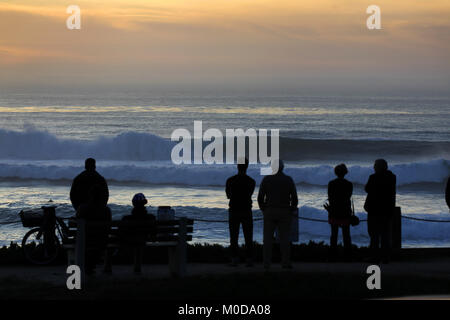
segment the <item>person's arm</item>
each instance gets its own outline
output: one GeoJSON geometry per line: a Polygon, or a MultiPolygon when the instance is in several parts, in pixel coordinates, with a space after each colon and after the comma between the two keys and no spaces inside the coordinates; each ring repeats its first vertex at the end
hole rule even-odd
{"type": "Polygon", "coordinates": [[[349,200],[352,196],[353,192],[353,185],[350,181],[349,183],[348,194],[348,195],[349,200]]]}
{"type": "Polygon", "coordinates": [[[350,182],[350,198],[352,196],[353,192],[353,183],[350,182]]]}
{"type": "Polygon", "coordinates": [[[260,185],[259,190],[258,196],[257,199],[259,207],[263,212],[265,208],[265,187],[264,178],[260,185]]]}
{"type": "Polygon", "coordinates": [[[77,210],[80,204],[79,202],[78,187],[78,180],[79,179],[75,178],[72,183],[71,189],[70,192],[70,198],[72,205],[75,210],[77,210]]]}
{"type": "Polygon", "coordinates": [[[328,201],[330,202],[332,198],[333,194],[332,185],[331,180],[328,184],[328,189],[327,187],[328,193],[327,191],[328,195],[328,201]]]}
{"type": "Polygon", "coordinates": [[[450,208],[450,176],[447,181],[445,197],[446,201],[448,207],[450,208]]]}
{"type": "Polygon", "coordinates": [[[392,189],[392,202],[394,208],[396,205],[396,177],[394,174],[393,178],[392,189]]]}
{"type": "Polygon", "coordinates": [[[255,180],[252,179],[251,182],[252,180],[250,191],[249,189],[250,193],[250,198],[253,194],[255,189],[256,184],[255,180]]]}
{"type": "Polygon", "coordinates": [[[328,201],[330,201],[331,195],[331,182],[332,181],[328,182],[328,201]]]}
{"type": "Polygon", "coordinates": [[[106,181],[107,180],[103,178],[105,177],[101,177],[100,184],[101,188],[101,192],[100,194],[103,198],[103,204],[106,206],[109,200],[109,190],[108,185],[106,181]]]}
{"type": "Polygon", "coordinates": [[[109,199],[109,190],[108,185],[105,179],[103,179],[104,181],[105,198],[106,204],[108,203],[109,199]]]}
{"type": "Polygon", "coordinates": [[[225,192],[226,192],[227,199],[230,199],[231,197],[231,192],[230,179],[227,179],[226,184],[225,192]]]}
{"type": "Polygon", "coordinates": [[[292,184],[291,185],[291,207],[292,209],[296,209],[298,206],[298,198],[296,186],[293,180],[291,179],[292,184]]]}
{"type": "Polygon", "coordinates": [[[365,191],[366,193],[370,193],[371,189],[372,181],[372,176],[369,176],[368,182],[366,183],[365,187],[365,191]]]}

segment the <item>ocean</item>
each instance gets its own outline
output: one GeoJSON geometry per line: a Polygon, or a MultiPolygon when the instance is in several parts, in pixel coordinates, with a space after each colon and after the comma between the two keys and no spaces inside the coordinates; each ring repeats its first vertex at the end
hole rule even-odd
{"type": "MultiPolygon", "coordinates": [[[[51,199],[58,205],[57,214],[66,217],[74,214],[69,198],[70,182],[83,168],[85,157],[96,157],[98,170],[108,180],[110,188],[110,205],[115,219],[129,213],[133,194],[141,191],[149,198],[150,212],[155,212],[158,205],[169,205],[175,208],[176,215],[206,220],[227,220],[227,202],[224,190],[225,180],[236,172],[234,165],[174,165],[169,158],[174,143],[169,140],[174,129],[183,128],[193,132],[194,121],[202,121],[204,130],[209,128],[226,129],[280,129],[280,154],[286,165],[285,172],[293,177],[297,185],[301,217],[327,219],[323,204],[327,200],[326,185],[333,177],[333,167],[344,161],[350,169],[347,177],[355,186],[354,198],[355,210],[362,220],[366,218],[363,208],[365,196],[364,185],[372,171],[373,160],[383,157],[388,161],[391,169],[397,176],[398,190],[397,204],[405,216],[450,221],[450,214],[444,198],[445,182],[450,173],[450,97],[293,96],[233,95],[154,94],[150,93],[117,92],[107,94],[0,94],[0,245],[6,245],[13,241],[20,241],[26,231],[18,220],[19,210],[39,207],[51,199]]],[[[408,247],[434,247],[450,245],[450,223],[426,222],[403,219],[403,246],[408,247]]],[[[228,227],[226,223],[195,221],[194,242],[228,244],[228,227]]],[[[329,227],[327,223],[299,220],[300,242],[329,241],[329,227]]],[[[369,242],[366,223],[351,229],[354,244],[365,246],[369,242]]],[[[262,221],[255,221],[254,237],[256,241],[262,242],[262,221]]],[[[251,165],[248,172],[259,184],[261,180],[258,165],[251,165]]],[[[257,189],[254,196],[254,217],[261,217],[256,201],[257,189]]]]}

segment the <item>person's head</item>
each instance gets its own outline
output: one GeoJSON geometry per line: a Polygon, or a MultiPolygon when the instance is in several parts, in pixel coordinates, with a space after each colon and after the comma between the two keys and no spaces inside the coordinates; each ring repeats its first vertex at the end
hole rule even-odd
{"type": "Polygon", "coordinates": [[[376,173],[380,173],[384,172],[388,170],[388,164],[386,160],[382,159],[377,159],[374,164],[374,170],[376,173]]]}
{"type": "Polygon", "coordinates": [[[246,173],[247,170],[249,165],[249,160],[246,158],[242,159],[241,158],[239,162],[238,160],[237,169],[238,167],[238,172],[242,174],[246,173]],[[238,163],[241,162],[243,163],[238,163]]]}
{"type": "Polygon", "coordinates": [[[283,172],[284,168],[284,162],[280,159],[276,159],[272,161],[272,170],[273,174],[275,174],[283,172]]]}
{"type": "Polygon", "coordinates": [[[136,193],[138,194],[135,194],[132,200],[132,203],[135,208],[138,207],[144,207],[148,202],[144,194],[140,193],[136,193]]]}
{"type": "Polygon", "coordinates": [[[95,171],[96,169],[96,163],[95,159],[91,158],[89,158],[85,160],[85,169],[88,171],[95,171]]]}
{"type": "Polygon", "coordinates": [[[335,175],[339,178],[344,178],[344,177],[348,172],[348,170],[345,164],[342,163],[342,164],[337,165],[334,169],[335,175]]]}

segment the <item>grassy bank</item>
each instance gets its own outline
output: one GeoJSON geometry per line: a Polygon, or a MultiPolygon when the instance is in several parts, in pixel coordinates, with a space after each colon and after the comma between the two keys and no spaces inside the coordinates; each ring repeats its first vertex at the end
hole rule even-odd
{"type": "MultiPolygon", "coordinates": [[[[228,263],[230,260],[230,252],[228,247],[216,244],[188,244],[188,262],[193,263],[228,263]]],[[[306,244],[293,244],[291,247],[291,259],[295,262],[326,262],[328,259],[329,246],[323,242],[317,243],[312,241],[306,244]]],[[[398,250],[393,252],[393,260],[402,261],[413,261],[432,259],[443,257],[450,257],[450,248],[410,248],[398,250]]],[[[0,247],[0,265],[29,265],[29,262],[25,260],[21,246],[13,242],[8,246],[0,247]]],[[[166,248],[150,247],[145,249],[144,264],[156,264],[167,263],[168,257],[166,248]]],[[[122,248],[113,252],[113,264],[128,264],[133,261],[132,252],[126,248],[122,248]]],[[[370,255],[370,250],[366,247],[361,247],[353,246],[353,261],[357,262],[361,262],[370,255]]],[[[254,248],[254,258],[255,262],[262,262],[263,252],[263,247],[260,243],[255,243],[254,248]]],[[[65,265],[67,262],[65,252],[61,250],[60,254],[53,265],[65,265]]],[[[274,245],[273,254],[274,262],[279,262],[281,257],[280,252],[279,245],[274,245]]],[[[245,249],[242,245],[239,249],[239,255],[243,262],[245,259],[245,249]]],[[[343,246],[338,246],[338,254],[342,259],[343,255],[343,246]]]]}
{"type": "MultiPolygon", "coordinates": [[[[229,248],[216,244],[190,244],[188,247],[188,262],[199,263],[225,263],[229,262],[229,248]]],[[[326,262],[328,255],[329,246],[322,242],[320,243],[310,242],[307,244],[293,244],[291,253],[293,261],[303,261],[326,262]]],[[[3,265],[24,265],[28,264],[23,255],[21,246],[15,243],[11,243],[10,246],[0,248],[0,263],[3,265]]],[[[144,263],[148,264],[157,263],[167,263],[167,248],[162,248],[155,247],[151,248],[146,248],[144,263]]],[[[114,252],[113,259],[113,263],[117,264],[128,263],[132,261],[131,250],[124,248],[114,252]]],[[[368,249],[364,247],[358,247],[354,246],[353,250],[355,261],[359,261],[368,254],[368,249]]],[[[254,258],[256,262],[262,262],[262,245],[255,242],[254,249],[254,258]]],[[[64,265],[67,261],[64,252],[61,252],[54,264],[64,265]]],[[[279,245],[274,245],[274,261],[280,261],[280,254],[279,245]]],[[[245,251],[244,247],[240,247],[239,252],[240,257],[244,260],[245,255],[245,251]]],[[[343,247],[339,247],[339,251],[343,251],[343,247]]]]}

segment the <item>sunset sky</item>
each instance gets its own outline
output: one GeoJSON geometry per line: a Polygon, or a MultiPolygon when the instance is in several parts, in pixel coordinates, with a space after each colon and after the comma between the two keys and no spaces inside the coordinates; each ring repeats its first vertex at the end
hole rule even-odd
{"type": "Polygon", "coordinates": [[[103,1],[15,0],[0,2],[0,85],[1,89],[22,90],[51,87],[62,88],[105,87],[118,88],[149,87],[172,88],[205,88],[212,87],[312,89],[316,91],[338,88],[348,90],[373,89],[430,90],[447,94],[450,86],[450,0],[345,1],[313,0],[114,0],[103,1]],[[382,30],[367,30],[366,25],[366,7],[376,3],[381,9],[382,30]],[[73,4],[81,7],[81,30],[66,29],[67,6],[73,4]]]}

